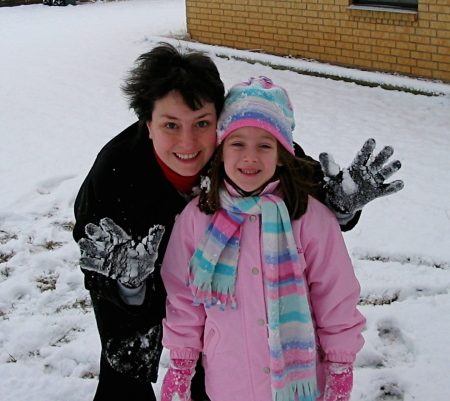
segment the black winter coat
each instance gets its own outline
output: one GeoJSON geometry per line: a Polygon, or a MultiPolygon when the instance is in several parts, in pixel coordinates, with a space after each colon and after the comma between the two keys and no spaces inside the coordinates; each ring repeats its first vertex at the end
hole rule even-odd
{"type": "Polygon", "coordinates": [[[102,218],[109,217],[135,239],[139,240],[145,237],[151,227],[158,224],[165,226],[165,233],[160,244],[155,270],[146,283],[146,294],[144,302],[141,306],[129,306],[120,297],[117,282],[94,272],[84,271],[86,288],[90,291],[104,354],[113,368],[120,372],[143,381],[156,381],[159,358],[162,350],[161,339],[162,328],[161,322],[165,314],[165,291],[159,272],[160,267],[176,215],[180,213],[186,205],[186,201],[167,180],[154,156],[152,142],[148,137],[147,127],[135,123],[113,139],[100,151],[93,166],[81,187],[75,202],[75,212],[76,222],[73,235],[76,241],[85,236],[85,226],[89,223],[98,224],[102,218]]]}
{"type": "MultiPolygon", "coordinates": [[[[176,217],[186,205],[186,201],[165,177],[154,155],[152,142],[148,136],[148,130],[146,126],[137,122],[112,139],[99,153],[94,164],[82,185],[75,202],[75,212],[76,222],[73,235],[76,242],[85,236],[85,226],[89,223],[99,224],[102,218],[109,217],[135,239],[140,240],[148,234],[149,229],[155,225],[165,226],[165,232],[159,247],[158,257],[153,274],[147,279],[145,300],[141,306],[128,306],[120,296],[117,282],[97,273],[83,270],[85,277],[85,286],[90,292],[101,341],[103,354],[114,369],[124,374],[145,382],[156,381],[158,364],[161,353],[162,320],[165,315],[165,306],[166,294],[160,275],[160,267],[173,226],[176,217]]],[[[300,147],[295,145],[296,156],[308,158],[300,147]]],[[[342,229],[351,229],[358,221],[359,216],[342,229]]],[[[316,179],[320,181],[323,175],[318,164],[316,179]]]]}

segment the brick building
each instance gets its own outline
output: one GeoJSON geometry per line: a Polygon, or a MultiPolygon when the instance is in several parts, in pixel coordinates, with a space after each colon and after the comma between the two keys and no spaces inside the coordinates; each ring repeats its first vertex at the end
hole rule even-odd
{"type": "Polygon", "coordinates": [[[379,70],[450,81],[450,0],[291,0],[186,0],[188,32],[192,39],[204,43],[242,49],[256,49],[278,55],[288,55],[359,68],[379,70]]]}

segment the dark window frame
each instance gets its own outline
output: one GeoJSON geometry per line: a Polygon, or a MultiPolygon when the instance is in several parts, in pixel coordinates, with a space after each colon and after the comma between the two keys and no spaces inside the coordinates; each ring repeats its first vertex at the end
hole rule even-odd
{"type": "Polygon", "coordinates": [[[401,9],[416,10],[418,9],[418,0],[354,0],[353,3],[355,5],[362,6],[385,7],[401,9]]]}

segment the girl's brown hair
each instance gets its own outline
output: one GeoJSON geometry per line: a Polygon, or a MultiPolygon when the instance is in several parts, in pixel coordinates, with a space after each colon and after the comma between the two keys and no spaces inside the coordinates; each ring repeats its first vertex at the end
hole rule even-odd
{"type": "MultiPolygon", "coordinates": [[[[308,203],[308,195],[316,196],[316,188],[313,182],[313,176],[314,172],[313,163],[290,154],[277,140],[278,161],[283,165],[278,166],[273,180],[280,179],[280,186],[291,220],[299,219],[306,212],[308,203]]],[[[220,209],[220,201],[219,190],[223,185],[226,175],[222,159],[223,151],[223,141],[217,149],[209,170],[208,175],[210,182],[202,188],[199,201],[199,209],[206,214],[213,214],[220,209]]]]}

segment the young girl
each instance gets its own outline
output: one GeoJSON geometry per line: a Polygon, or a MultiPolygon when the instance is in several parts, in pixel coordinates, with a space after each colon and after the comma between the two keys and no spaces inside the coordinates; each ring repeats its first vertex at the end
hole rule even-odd
{"type": "Polygon", "coordinates": [[[308,194],[314,189],[308,184],[309,166],[294,156],[292,137],[294,122],[292,107],[286,91],[267,78],[261,77],[232,87],[226,99],[224,109],[218,123],[218,148],[208,187],[186,207],[177,220],[164,259],[161,272],[167,292],[167,316],[163,323],[163,345],[170,350],[171,364],[162,384],[161,401],[190,401],[190,382],[198,356],[202,352],[206,378],[206,389],[211,401],[349,401],[352,387],[353,373],[352,364],[363,343],[361,333],[365,320],[356,308],[360,291],[336,218],[326,207],[308,194]]]}

